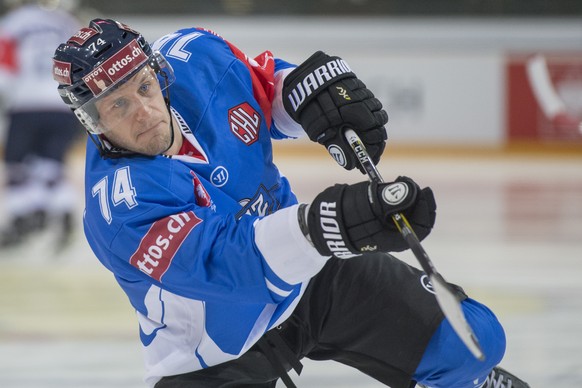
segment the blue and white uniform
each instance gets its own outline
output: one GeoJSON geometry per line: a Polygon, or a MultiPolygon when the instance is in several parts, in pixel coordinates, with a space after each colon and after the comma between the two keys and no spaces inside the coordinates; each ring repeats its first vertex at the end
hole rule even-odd
{"type": "Polygon", "coordinates": [[[303,130],[285,112],[281,99],[282,79],[293,67],[267,52],[252,60],[222,38],[208,31],[191,28],[163,37],[154,44],[172,65],[177,79],[169,88],[173,115],[181,125],[184,142],[181,155],[148,157],[139,155],[115,159],[102,159],[93,143],[87,142],[85,234],[98,259],[113,273],[137,312],[146,360],[146,382],[152,387],[161,377],[197,370],[236,358],[250,348],[264,333],[289,317],[312,276],[319,272],[328,258],[320,256],[304,237],[297,222],[297,200],[286,179],[272,162],[272,139],[303,136],[303,130]]]}

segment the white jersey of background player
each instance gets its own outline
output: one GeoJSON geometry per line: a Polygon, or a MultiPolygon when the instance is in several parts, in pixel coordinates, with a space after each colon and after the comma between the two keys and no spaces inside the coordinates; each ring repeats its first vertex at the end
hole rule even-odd
{"type": "Polygon", "coordinates": [[[23,242],[25,236],[47,225],[47,218],[57,221],[64,229],[61,238],[69,236],[71,217],[75,200],[75,193],[65,179],[63,162],[78,127],[67,107],[63,105],[54,87],[51,73],[52,59],[52,48],[79,28],[79,21],[62,7],[61,1],[25,1],[11,0],[4,3],[12,9],[3,17],[0,26],[0,90],[6,125],[3,140],[5,169],[6,173],[3,200],[6,214],[3,218],[4,227],[0,232],[0,248],[13,246],[23,242]]]}

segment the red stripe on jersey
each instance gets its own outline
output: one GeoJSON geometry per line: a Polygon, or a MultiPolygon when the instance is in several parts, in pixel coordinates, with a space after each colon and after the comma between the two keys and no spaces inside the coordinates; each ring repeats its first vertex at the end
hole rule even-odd
{"type": "Polygon", "coordinates": [[[178,153],[178,155],[186,155],[206,162],[207,160],[199,150],[184,137],[183,138],[183,142],[181,147],[178,153]]]}
{"type": "Polygon", "coordinates": [[[149,230],[142,239],[138,248],[130,258],[130,264],[137,268],[151,277],[159,281],[167,271],[178,250],[188,235],[202,220],[195,215],[193,211],[170,215],[153,223],[149,230]]]}
{"type": "Polygon", "coordinates": [[[10,72],[15,72],[18,70],[17,49],[17,43],[14,39],[2,38],[0,41],[0,67],[10,72]]]}
{"type": "Polygon", "coordinates": [[[251,60],[239,49],[227,41],[226,42],[235,56],[245,64],[249,70],[251,77],[254,96],[262,110],[264,115],[267,128],[270,128],[271,122],[271,109],[274,96],[274,75],[275,65],[273,56],[270,51],[266,51],[255,58],[251,60]]]}

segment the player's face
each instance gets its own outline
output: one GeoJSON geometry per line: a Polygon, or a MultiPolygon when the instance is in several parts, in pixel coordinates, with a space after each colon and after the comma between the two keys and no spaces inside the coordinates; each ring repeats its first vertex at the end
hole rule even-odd
{"type": "Polygon", "coordinates": [[[113,145],[145,155],[159,155],[170,147],[172,140],[171,118],[165,103],[156,75],[150,67],[146,67],[121,86],[95,103],[99,116],[100,125],[107,130],[103,133],[113,145]]]}

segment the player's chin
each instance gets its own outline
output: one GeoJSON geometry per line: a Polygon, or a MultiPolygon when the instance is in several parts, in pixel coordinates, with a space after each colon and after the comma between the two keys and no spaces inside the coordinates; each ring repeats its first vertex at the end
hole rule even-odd
{"type": "Polygon", "coordinates": [[[154,156],[159,155],[165,152],[171,145],[171,137],[161,134],[156,134],[146,139],[141,139],[143,144],[140,148],[140,153],[149,156],[154,156]]]}

